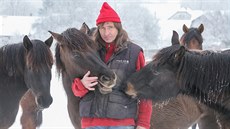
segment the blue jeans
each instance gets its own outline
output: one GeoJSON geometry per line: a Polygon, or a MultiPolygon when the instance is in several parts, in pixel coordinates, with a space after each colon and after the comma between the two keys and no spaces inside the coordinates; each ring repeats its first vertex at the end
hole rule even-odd
{"type": "Polygon", "coordinates": [[[95,126],[93,127],[89,127],[84,129],[134,129],[134,126],[95,126]]]}

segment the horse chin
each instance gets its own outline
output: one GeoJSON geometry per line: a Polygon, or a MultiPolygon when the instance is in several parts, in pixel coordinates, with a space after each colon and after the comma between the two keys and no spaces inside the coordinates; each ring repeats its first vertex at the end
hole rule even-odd
{"type": "Polygon", "coordinates": [[[35,97],[35,100],[38,110],[42,110],[48,108],[50,108],[48,107],[52,104],[53,100],[52,97],[48,100],[50,101],[44,101],[44,100],[40,95],[39,97],[35,97]]]}
{"type": "Polygon", "coordinates": [[[112,92],[112,88],[104,87],[103,84],[102,86],[100,82],[99,85],[99,89],[100,93],[105,94],[107,94],[112,92]]]}
{"type": "Polygon", "coordinates": [[[46,108],[43,107],[43,106],[38,103],[38,99],[36,97],[35,101],[37,106],[37,110],[41,111],[46,108]]]}

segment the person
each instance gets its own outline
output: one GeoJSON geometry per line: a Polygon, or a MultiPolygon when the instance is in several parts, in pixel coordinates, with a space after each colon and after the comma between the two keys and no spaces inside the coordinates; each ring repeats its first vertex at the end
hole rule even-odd
{"type": "Polygon", "coordinates": [[[122,90],[125,86],[125,82],[128,77],[133,73],[145,66],[145,61],[143,51],[141,47],[133,43],[129,40],[127,32],[123,29],[120,18],[111,6],[106,2],[104,2],[101,8],[100,13],[96,21],[97,29],[94,36],[95,43],[99,43],[99,52],[100,57],[108,66],[110,68],[115,71],[119,79],[119,83],[117,83],[112,92],[107,94],[101,94],[97,87],[98,82],[97,81],[98,77],[90,76],[90,70],[85,74],[83,78],[77,78],[73,80],[72,86],[72,90],[75,96],[81,97],[80,104],[80,108],[81,124],[82,128],[89,129],[150,129],[150,122],[152,111],[152,100],[140,100],[134,99],[125,94],[122,90]]]}

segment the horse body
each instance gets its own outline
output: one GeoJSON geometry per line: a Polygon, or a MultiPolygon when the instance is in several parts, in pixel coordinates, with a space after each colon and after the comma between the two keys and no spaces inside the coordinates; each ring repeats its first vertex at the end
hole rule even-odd
{"type": "MultiPolygon", "coordinates": [[[[168,104],[159,104],[159,102],[154,102],[153,100],[153,110],[151,120],[151,129],[188,129],[190,126],[199,121],[200,123],[200,119],[205,117],[209,115],[207,108],[204,104],[199,103],[198,101],[193,98],[186,95],[181,94],[176,97],[177,98],[172,98],[166,103],[168,104]]],[[[183,29],[184,33],[180,39],[180,43],[189,49],[197,50],[201,50],[203,41],[202,35],[201,35],[204,29],[203,25],[202,23],[199,27],[195,28],[189,28],[185,25],[183,25],[183,29]]],[[[211,125],[199,129],[215,129],[219,125],[214,126],[213,124],[209,124],[211,125]]],[[[178,39],[179,35],[175,32],[173,32],[172,41],[173,44],[174,39],[178,39]]],[[[211,123],[216,123],[215,120],[215,116],[213,122],[211,123]]]]}
{"type": "Polygon", "coordinates": [[[223,121],[228,121],[230,116],[229,97],[229,79],[230,69],[226,67],[230,61],[230,57],[229,52],[221,52],[203,51],[199,52],[195,51],[190,51],[179,45],[173,45],[159,51],[154,57],[153,61],[147,65],[142,69],[138,72],[132,75],[128,82],[128,87],[126,93],[132,96],[137,96],[145,98],[150,98],[156,101],[163,101],[176,96],[181,93],[194,97],[198,101],[204,104],[220,113],[223,121]]]}
{"type": "MultiPolygon", "coordinates": [[[[50,31],[53,37],[57,40],[57,44],[55,52],[57,71],[61,75],[63,84],[67,97],[67,106],[69,115],[72,123],[75,129],[81,129],[81,119],[79,113],[79,104],[80,98],[76,97],[73,93],[71,87],[72,83],[75,78],[82,78],[88,70],[90,71],[92,76],[98,76],[99,82],[101,86],[97,86],[103,94],[109,93],[112,89],[116,82],[116,76],[113,71],[110,70],[106,65],[99,57],[97,53],[97,46],[91,39],[87,34],[87,29],[80,28],[82,30],[78,30],[75,28],[69,28],[61,34],[55,33],[50,31]]],[[[83,28],[84,26],[87,24],[83,24],[83,28]]]]}
{"type": "Polygon", "coordinates": [[[52,43],[52,37],[46,40],[45,43],[39,40],[31,40],[26,36],[25,36],[22,43],[7,45],[0,48],[0,58],[1,62],[0,67],[0,123],[0,129],[8,129],[12,125],[15,120],[18,110],[19,106],[19,102],[21,98],[28,89],[32,91],[39,109],[41,110],[48,107],[52,102],[52,98],[50,94],[51,69],[53,61],[52,54],[49,48],[52,43]]]}

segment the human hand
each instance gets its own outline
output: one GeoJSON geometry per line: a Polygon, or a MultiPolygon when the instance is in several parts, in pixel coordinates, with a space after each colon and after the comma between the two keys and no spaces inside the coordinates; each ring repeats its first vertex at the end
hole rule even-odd
{"type": "Polygon", "coordinates": [[[146,129],[146,128],[141,126],[137,126],[136,129],[146,129]]]}
{"type": "Polygon", "coordinates": [[[90,76],[90,71],[88,71],[83,77],[81,80],[82,83],[86,89],[91,90],[95,90],[94,86],[98,84],[97,79],[98,81],[98,77],[90,77],[89,74],[90,76]]]}

